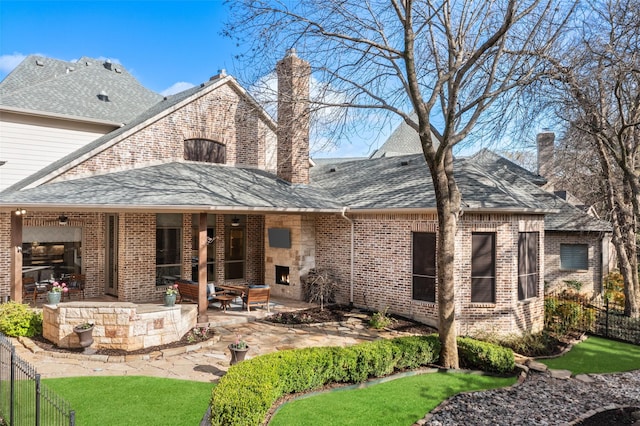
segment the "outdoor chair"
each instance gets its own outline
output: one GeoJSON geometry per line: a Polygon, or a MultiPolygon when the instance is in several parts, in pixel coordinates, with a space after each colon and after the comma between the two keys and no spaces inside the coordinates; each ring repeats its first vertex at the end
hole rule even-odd
{"type": "Polygon", "coordinates": [[[32,301],[35,307],[37,296],[37,288],[35,280],[33,277],[22,277],[22,299],[23,303],[29,303],[29,305],[32,301]]]}
{"type": "Polygon", "coordinates": [[[270,307],[269,303],[270,299],[270,287],[265,285],[249,285],[245,294],[242,296],[243,306],[246,305],[248,311],[250,311],[251,306],[260,306],[266,305],[267,309],[267,312],[270,312],[270,307]]]}
{"type": "Polygon", "coordinates": [[[67,298],[71,301],[71,294],[80,294],[84,301],[85,295],[85,281],[86,279],[84,274],[71,274],[68,280],[67,285],[67,298]]]}

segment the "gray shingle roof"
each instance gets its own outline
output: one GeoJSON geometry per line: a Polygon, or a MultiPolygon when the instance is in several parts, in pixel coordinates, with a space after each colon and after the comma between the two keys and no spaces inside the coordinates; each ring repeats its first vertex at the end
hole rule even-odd
{"type": "MultiPolygon", "coordinates": [[[[397,156],[422,153],[421,143],[417,132],[403,120],[394,130],[382,146],[372,153],[370,158],[377,158],[397,156]]],[[[436,129],[432,127],[432,141],[435,147],[439,143],[436,129]]],[[[415,112],[410,115],[411,119],[417,122],[418,118],[415,112]]]]}
{"type": "MultiPolygon", "coordinates": [[[[421,154],[381,158],[321,165],[311,170],[312,183],[330,192],[337,200],[353,209],[434,209],[436,205],[434,190],[428,167],[421,154]]],[[[464,159],[456,159],[455,175],[462,194],[465,209],[532,211],[541,212],[547,208],[542,208],[531,191],[523,191],[518,187],[509,185],[484,172],[471,161],[464,159]]],[[[543,192],[533,185],[536,192],[543,192]]]]}
{"type": "Polygon", "coordinates": [[[33,183],[79,158],[80,158],[110,141],[140,124],[159,114],[209,86],[218,82],[218,78],[170,96],[166,97],[134,118],[127,124],[87,144],[75,151],[6,189],[5,192],[8,192],[21,189],[33,183]]]}
{"type": "Polygon", "coordinates": [[[31,55],[21,62],[0,84],[0,106],[10,107],[119,123],[126,123],[162,99],[162,96],[145,88],[119,64],[112,64],[111,69],[106,68],[104,61],[85,57],[76,62],[70,62],[39,56],[31,55]],[[101,100],[98,95],[103,91],[108,95],[108,102],[101,100]]]}
{"type": "Polygon", "coordinates": [[[341,207],[327,192],[319,188],[301,185],[293,185],[280,179],[276,175],[257,169],[232,167],[218,164],[187,162],[175,162],[159,165],[48,184],[21,191],[0,194],[0,204],[12,206],[17,203],[26,208],[45,205],[73,207],[159,209],[163,207],[200,210],[208,208],[275,211],[339,211],[341,207]]]}

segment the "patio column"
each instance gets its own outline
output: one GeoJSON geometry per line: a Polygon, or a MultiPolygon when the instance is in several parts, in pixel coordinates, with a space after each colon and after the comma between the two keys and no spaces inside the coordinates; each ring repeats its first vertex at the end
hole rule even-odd
{"type": "Polygon", "coordinates": [[[207,286],[207,213],[199,213],[198,238],[198,286],[199,290],[198,295],[198,322],[201,323],[208,322],[207,310],[208,308],[208,301],[206,292],[207,286]]]}
{"type": "Polygon", "coordinates": [[[10,280],[11,284],[10,293],[11,300],[21,303],[22,301],[22,264],[23,262],[22,247],[23,215],[12,211],[11,216],[11,253],[10,280]]]}

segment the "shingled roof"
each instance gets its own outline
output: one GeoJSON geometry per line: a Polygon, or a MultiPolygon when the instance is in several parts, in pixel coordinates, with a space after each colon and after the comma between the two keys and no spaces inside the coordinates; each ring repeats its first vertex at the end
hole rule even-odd
{"type": "Polygon", "coordinates": [[[157,211],[176,210],[182,211],[191,209],[195,211],[210,210],[250,210],[264,212],[301,212],[306,211],[339,212],[342,206],[332,199],[331,195],[322,189],[301,185],[293,185],[280,179],[274,174],[262,170],[199,162],[173,162],[163,164],[42,185],[34,188],[0,195],[0,204],[18,203],[26,208],[42,206],[75,209],[128,209],[157,211]]]}
{"type": "Polygon", "coordinates": [[[112,64],[107,61],[84,57],[74,63],[35,55],[30,55],[17,66],[0,84],[0,107],[11,109],[45,113],[117,123],[127,123],[153,105],[162,100],[162,96],[145,88],[119,64],[112,64]]]}

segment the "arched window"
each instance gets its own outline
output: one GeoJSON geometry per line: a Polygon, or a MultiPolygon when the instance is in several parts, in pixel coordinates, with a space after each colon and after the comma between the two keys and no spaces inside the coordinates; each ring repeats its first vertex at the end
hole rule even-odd
{"type": "Polygon", "coordinates": [[[212,140],[204,139],[189,139],[184,141],[184,160],[214,163],[226,163],[226,148],[224,144],[212,140]]]}

